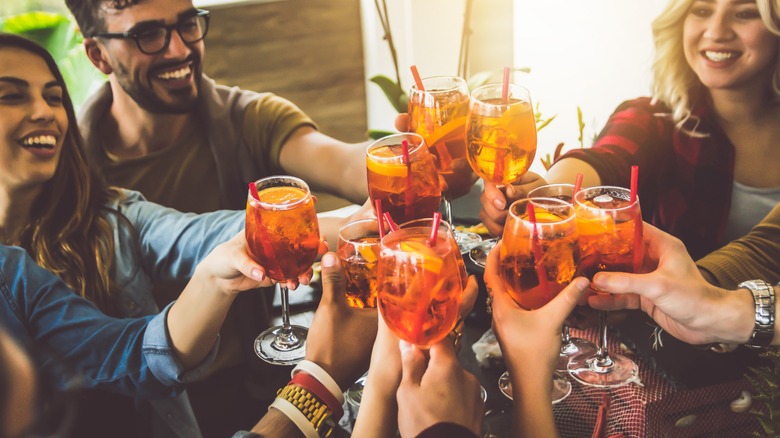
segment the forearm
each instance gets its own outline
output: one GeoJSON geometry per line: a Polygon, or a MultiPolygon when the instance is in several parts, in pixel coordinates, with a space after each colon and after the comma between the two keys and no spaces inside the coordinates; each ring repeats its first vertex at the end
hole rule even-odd
{"type": "Polygon", "coordinates": [[[265,438],[304,438],[303,432],[283,413],[272,407],[259,421],[252,429],[251,431],[265,438]]]}
{"type": "Polygon", "coordinates": [[[379,438],[392,438],[396,437],[398,410],[396,396],[397,385],[388,385],[388,379],[382,379],[375,373],[369,372],[369,376],[366,382],[361,401],[361,405],[352,435],[356,437],[367,436],[379,438]]]}
{"type": "Polygon", "coordinates": [[[593,167],[584,161],[574,158],[564,158],[552,166],[544,176],[545,180],[550,184],[555,184],[559,183],[568,184],[574,184],[577,174],[580,173],[583,175],[582,187],[591,187],[601,185],[601,178],[593,167]]]}
{"type": "MultiPolygon", "coordinates": [[[[719,306],[720,310],[713,322],[712,329],[716,342],[739,344],[748,343],[755,327],[755,305],[751,292],[743,288],[733,291],[728,291],[719,306]]],[[[771,344],[775,346],[780,345],[780,324],[775,323],[774,336],[771,344]]],[[[780,301],[775,300],[775,315],[780,315],[780,301]]],[[[780,286],[774,286],[775,295],[780,297],[780,286]]]]}
{"type": "Polygon", "coordinates": [[[345,224],[346,219],[340,217],[318,216],[320,231],[321,236],[325,238],[329,246],[330,250],[335,251],[338,247],[338,232],[341,226],[345,224]]]}
{"type": "Polygon", "coordinates": [[[519,365],[509,367],[513,393],[513,425],[515,436],[526,437],[537,436],[552,437],[557,436],[557,431],[553,417],[551,387],[553,379],[552,371],[553,365],[547,366],[542,363],[535,363],[529,360],[519,361],[519,365]]]}
{"type": "Polygon", "coordinates": [[[168,314],[167,325],[173,349],[186,369],[192,368],[200,363],[212,348],[232,302],[236,296],[221,292],[215,282],[204,275],[196,269],[195,274],[176,302],[172,306],[168,314]]]}

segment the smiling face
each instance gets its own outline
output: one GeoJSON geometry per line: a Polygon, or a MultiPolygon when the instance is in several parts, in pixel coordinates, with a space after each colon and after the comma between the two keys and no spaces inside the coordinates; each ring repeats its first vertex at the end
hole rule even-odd
{"type": "MultiPolygon", "coordinates": [[[[205,50],[203,40],[193,43],[185,43],[176,30],[171,30],[169,46],[160,53],[150,55],[142,52],[133,38],[115,39],[96,38],[102,50],[103,60],[109,65],[116,80],[124,91],[144,110],[154,113],[186,113],[191,111],[199,93],[199,84],[202,74],[202,61],[205,50]]],[[[170,25],[193,16],[196,10],[190,0],[146,0],[123,9],[104,12],[105,32],[141,32],[157,25],[170,25]]]]}
{"type": "Polygon", "coordinates": [[[68,125],[68,119],[63,103],[63,86],[57,81],[44,60],[33,53],[14,47],[0,48],[0,186],[8,190],[27,188],[42,184],[52,178],[57,167],[68,125]]]}
{"type": "Polygon", "coordinates": [[[686,59],[702,83],[711,90],[720,89],[734,90],[757,84],[764,84],[768,85],[777,61],[778,51],[778,37],[770,32],[761,19],[755,0],[695,0],[689,9],[684,22],[683,35],[684,50],[686,59]]]}

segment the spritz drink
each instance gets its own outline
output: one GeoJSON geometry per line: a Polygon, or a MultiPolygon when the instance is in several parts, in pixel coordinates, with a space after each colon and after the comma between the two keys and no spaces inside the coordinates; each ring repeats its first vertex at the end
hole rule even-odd
{"type": "Polygon", "coordinates": [[[498,185],[506,185],[519,181],[532,164],[537,149],[537,135],[533,108],[528,90],[515,84],[509,84],[509,92],[505,101],[502,95],[502,84],[489,84],[478,88],[472,92],[469,116],[467,122],[467,156],[472,169],[483,179],[498,185]]]}
{"type": "MultiPolygon", "coordinates": [[[[459,272],[463,288],[465,288],[468,280],[468,274],[463,257],[459,250],[454,253],[455,260],[458,266],[458,272],[459,272]]],[[[426,218],[424,219],[417,219],[399,225],[400,229],[419,227],[431,229],[433,222],[433,218],[426,218]]],[[[454,232],[451,226],[447,222],[439,221],[439,232],[449,234],[452,239],[452,243],[457,246],[457,242],[454,236],[454,232]]]]}
{"type": "Polygon", "coordinates": [[[319,227],[313,200],[307,184],[298,178],[287,176],[275,176],[261,179],[253,183],[255,190],[249,189],[246,213],[246,237],[249,256],[265,268],[268,277],[280,283],[282,303],[282,325],[270,328],[259,335],[255,341],[255,352],[264,361],[279,365],[288,365],[296,363],[304,357],[307,332],[305,327],[290,324],[289,317],[288,291],[285,282],[291,280],[295,281],[310,268],[317,256],[320,243],[319,227]]]}
{"type": "Polygon", "coordinates": [[[367,182],[372,205],[379,199],[384,213],[388,212],[396,223],[400,223],[419,218],[430,217],[438,210],[441,198],[441,190],[433,156],[429,153],[422,137],[416,134],[407,133],[387,136],[367,146],[367,182]],[[407,143],[407,155],[403,151],[403,141],[407,143]]]}
{"type": "MultiPolygon", "coordinates": [[[[642,241],[642,217],[638,198],[632,201],[629,189],[607,186],[602,186],[580,190],[574,197],[580,248],[580,272],[591,280],[596,273],[601,271],[636,272],[641,264],[644,252],[642,241]]],[[[600,387],[612,387],[624,385],[634,380],[638,372],[637,365],[627,357],[607,351],[607,339],[606,312],[599,311],[599,324],[600,334],[596,353],[591,355],[584,354],[573,357],[568,366],[570,374],[582,383],[600,387]]]]}
{"type": "Polygon", "coordinates": [[[345,269],[346,281],[346,298],[350,306],[360,308],[376,308],[377,292],[377,283],[376,279],[380,245],[380,239],[377,220],[373,219],[363,219],[346,224],[339,231],[337,254],[341,260],[345,269]]]}
{"type": "Polygon", "coordinates": [[[528,310],[538,309],[554,298],[572,279],[577,271],[579,256],[578,237],[573,207],[567,203],[553,198],[537,198],[532,200],[527,198],[516,201],[510,206],[508,219],[504,229],[500,254],[500,274],[510,295],[518,305],[528,310]],[[530,203],[534,204],[536,225],[530,220],[527,208],[530,203]]]}
{"type": "Polygon", "coordinates": [[[450,236],[438,231],[434,245],[430,246],[428,240],[431,231],[430,227],[413,227],[390,232],[382,239],[378,275],[378,304],[384,320],[390,329],[400,338],[421,347],[427,347],[445,337],[455,326],[463,290],[458,267],[453,253],[457,251],[450,236]]]}

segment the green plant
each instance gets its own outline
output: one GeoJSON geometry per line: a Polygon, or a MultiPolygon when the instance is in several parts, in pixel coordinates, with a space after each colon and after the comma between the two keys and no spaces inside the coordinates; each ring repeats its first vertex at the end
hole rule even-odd
{"type": "Polygon", "coordinates": [[[37,11],[23,13],[5,18],[0,20],[0,31],[23,35],[39,43],[52,54],[60,69],[72,100],[77,111],[90,93],[99,85],[105,81],[105,77],[93,66],[86,56],[82,44],[83,38],[72,20],[65,14],[37,11]]]}
{"type": "Polygon", "coordinates": [[[755,434],[755,436],[761,436],[780,437],[780,352],[772,348],[761,355],[769,359],[770,364],[764,367],[756,368],[751,367],[749,373],[744,375],[753,388],[754,392],[753,398],[762,402],[764,409],[751,409],[751,413],[756,417],[762,427],[764,434],[755,434]]]}

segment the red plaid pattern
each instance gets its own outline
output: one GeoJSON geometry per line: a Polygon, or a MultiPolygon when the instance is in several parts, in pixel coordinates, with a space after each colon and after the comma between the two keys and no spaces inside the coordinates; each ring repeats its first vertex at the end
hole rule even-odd
{"type": "Polygon", "coordinates": [[[693,137],[676,129],[671,118],[659,115],[671,113],[664,105],[651,105],[650,98],[644,97],[622,103],[611,116],[592,148],[571,150],[559,159],[570,157],[582,160],[593,166],[600,176],[603,185],[628,187],[630,183],[630,169],[632,165],[640,165],[638,193],[640,198],[644,220],[680,238],[695,260],[724,245],[724,234],[732,190],[735,154],[733,145],[714,120],[710,108],[704,104],[697,105],[694,113],[700,120],[697,132],[710,134],[704,138],[693,137]]]}

